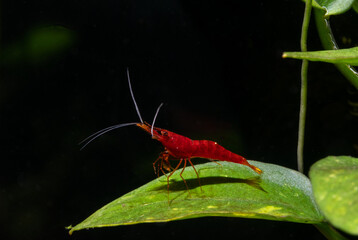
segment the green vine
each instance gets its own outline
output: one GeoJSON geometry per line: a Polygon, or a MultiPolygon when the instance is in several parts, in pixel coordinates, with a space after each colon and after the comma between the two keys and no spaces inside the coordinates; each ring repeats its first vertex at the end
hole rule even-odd
{"type": "MultiPolygon", "coordinates": [[[[298,170],[303,173],[303,155],[304,139],[305,121],[306,117],[307,97],[307,82],[308,64],[308,60],[302,60],[301,77],[301,96],[300,109],[299,124],[298,139],[297,154],[297,158],[298,170]]],[[[302,25],[301,40],[301,51],[306,53],[307,49],[307,37],[310,19],[312,6],[312,0],[306,1],[304,16],[302,25]]]]}

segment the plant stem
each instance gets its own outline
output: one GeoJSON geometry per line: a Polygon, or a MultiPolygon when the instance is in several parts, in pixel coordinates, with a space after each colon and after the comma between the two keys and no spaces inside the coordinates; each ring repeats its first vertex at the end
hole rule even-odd
{"type": "MultiPolygon", "coordinates": [[[[307,83],[308,63],[307,59],[302,61],[301,76],[301,96],[300,109],[299,124],[298,139],[297,154],[297,158],[298,170],[303,173],[303,156],[304,138],[305,122],[306,118],[307,96],[307,83]]],[[[307,51],[307,37],[309,24],[310,20],[312,5],[312,0],[306,0],[305,9],[302,27],[301,36],[301,51],[303,52],[307,51]]]]}
{"type": "Polygon", "coordinates": [[[331,226],[327,223],[321,223],[319,224],[315,224],[315,226],[327,239],[332,240],[349,240],[343,236],[338,232],[331,226]]]}
{"type": "MultiPolygon", "coordinates": [[[[324,49],[330,50],[339,49],[332,32],[331,30],[329,21],[324,17],[325,13],[325,11],[319,9],[315,9],[314,12],[316,25],[319,36],[324,49]]],[[[358,73],[352,66],[345,64],[335,64],[335,65],[338,69],[350,82],[357,90],[358,88],[358,73]]]]}

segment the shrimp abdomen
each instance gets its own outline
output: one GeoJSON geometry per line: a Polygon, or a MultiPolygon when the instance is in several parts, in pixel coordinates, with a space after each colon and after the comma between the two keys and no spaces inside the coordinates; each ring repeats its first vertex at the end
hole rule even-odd
{"type": "Polygon", "coordinates": [[[263,172],[258,168],[252,165],[247,162],[246,158],[245,158],[226,149],[220,145],[215,142],[207,140],[194,140],[194,145],[196,145],[195,149],[197,149],[193,153],[192,157],[206,158],[214,160],[224,161],[236,163],[241,164],[248,166],[256,172],[260,174],[263,172]]]}

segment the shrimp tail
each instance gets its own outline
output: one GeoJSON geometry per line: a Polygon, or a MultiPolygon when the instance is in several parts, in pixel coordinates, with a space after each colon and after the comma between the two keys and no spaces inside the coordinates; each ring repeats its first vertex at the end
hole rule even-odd
{"type": "Polygon", "coordinates": [[[261,174],[262,174],[262,170],[257,167],[254,166],[249,164],[248,166],[256,172],[256,173],[261,174]]]}
{"type": "MultiPolygon", "coordinates": [[[[233,160],[235,159],[230,159],[229,162],[233,162],[241,164],[249,167],[257,173],[260,174],[262,174],[263,171],[257,167],[253,165],[252,165],[246,160],[247,159],[240,156],[239,157],[241,158],[240,161],[235,160],[237,159],[233,160]]],[[[228,161],[227,159],[226,161],[228,161]]]]}

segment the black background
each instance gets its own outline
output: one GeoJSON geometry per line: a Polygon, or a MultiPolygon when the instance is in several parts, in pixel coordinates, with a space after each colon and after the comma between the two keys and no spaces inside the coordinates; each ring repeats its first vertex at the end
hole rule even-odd
{"type": "MultiPolygon", "coordinates": [[[[144,0],[66,1],[3,1],[2,6],[1,33],[1,47],[5,49],[34,29],[46,26],[59,25],[72,30],[76,37],[71,47],[55,57],[36,65],[23,61],[16,63],[1,63],[0,134],[2,152],[0,212],[0,239],[156,239],[241,238],[323,239],[322,235],[311,225],[237,218],[205,218],[155,224],[142,224],[76,232],[70,237],[64,227],[77,224],[103,205],[155,178],[151,164],[161,150],[161,145],[133,126],[109,133],[90,144],[81,152],[77,143],[99,129],[119,123],[139,121],[128,91],[125,70],[129,68],[134,92],[143,118],[150,123],[160,102],[165,102],[155,125],[195,139],[210,139],[247,158],[296,169],[296,153],[300,81],[300,61],[281,59],[282,51],[298,51],[304,4],[300,1],[148,1],[144,0]]],[[[308,108],[305,154],[305,174],[314,162],[328,155],[356,155],[356,119],[349,112],[347,88],[350,84],[329,64],[311,63],[310,70],[308,108]]],[[[356,43],[357,36],[352,34],[357,17],[353,11],[331,19],[335,31],[356,43]]],[[[309,49],[314,50],[322,49],[313,24],[309,34],[309,49]]]]}

